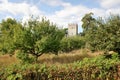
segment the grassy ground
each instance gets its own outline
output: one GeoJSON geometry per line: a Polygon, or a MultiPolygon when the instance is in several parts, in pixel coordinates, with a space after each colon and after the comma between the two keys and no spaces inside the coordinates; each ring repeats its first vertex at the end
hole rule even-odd
{"type": "MultiPolygon", "coordinates": [[[[81,60],[86,57],[94,57],[103,53],[104,52],[97,52],[93,53],[88,50],[84,49],[79,49],[81,50],[75,50],[68,53],[61,53],[57,55],[51,54],[43,54],[43,55],[39,57],[38,62],[41,63],[45,63],[50,65],[53,64],[58,64],[67,63],[71,63],[75,61],[81,60]]],[[[6,66],[12,64],[17,63],[20,61],[14,56],[12,56],[12,57],[8,55],[1,55],[0,58],[0,68],[2,66],[6,66]]]]}
{"type": "Polygon", "coordinates": [[[100,52],[101,51],[93,53],[90,51],[85,49],[81,49],[79,50],[75,50],[68,53],[62,53],[57,55],[51,54],[43,54],[43,55],[39,57],[39,62],[42,63],[52,64],[61,63],[71,63],[75,61],[81,60],[86,57],[88,58],[93,57],[94,57],[103,53],[102,51],[100,52]]]}
{"type": "Polygon", "coordinates": [[[0,67],[5,66],[16,63],[18,62],[17,58],[13,56],[11,57],[8,55],[1,55],[0,58],[0,67]]]}

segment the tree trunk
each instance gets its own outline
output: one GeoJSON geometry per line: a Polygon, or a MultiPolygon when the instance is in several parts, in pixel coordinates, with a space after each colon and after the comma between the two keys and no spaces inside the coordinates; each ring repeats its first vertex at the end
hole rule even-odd
{"type": "Polygon", "coordinates": [[[43,53],[39,54],[35,54],[35,63],[39,62],[38,61],[39,55],[40,57],[43,53]]]}

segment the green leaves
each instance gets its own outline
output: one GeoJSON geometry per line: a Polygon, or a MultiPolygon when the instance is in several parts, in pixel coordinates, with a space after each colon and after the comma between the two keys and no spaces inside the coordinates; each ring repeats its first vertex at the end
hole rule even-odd
{"type": "Polygon", "coordinates": [[[97,50],[112,50],[116,52],[120,52],[120,48],[119,43],[120,45],[120,38],[119,40],[120,34],[120,16],[118,15],[111,15],[107,18],[104,21],[102,18],[96,19],[92,18],[91,14],[87,14],[83,17],[82,21],[83,21],[83,33],[85,34],[84,36],[86,43],[87,48],[88,48],[94,51],[97,50]],[[90,28],[86,30],[85,27],[87,28],[88,27],[90,28]],[[85,28],[86,31],[84,31],[85,28]]]}
{"type": "MultiPolygon", "coordinates": [[[[55,79],[72,80],[78,80],[82,79],[87,80],[98,80],[96,79],[104,80],[108,79],[109,80],[116,80],[116,76],[117,78],[119,77],[118,74],[119,74],[118,67],[120,62],[119,59],[114,58],[110,59],[107,59],[103,56],[98,56],[94,58],[87,58],[83,59],[83,60],[68,64],[51,65],[39,64],[22,64],[18,64],[6,67],[7,68],[1,69],[0,70],[0,79],[3,80],[17,80],[15,79],[24,80],[40,80],[38,79],[45,80],[43,79],[50,80],[55,79]]],[[[112,55],[115,57],[116,56],[117,58],[117,53],[116,55],[112,55]]]]}
{"type": "Polygon", "coordinates": [[[22,25],[22,24],[13,19],[11,19],[3,20],[2,25],[0,31],[1,29],[0,41],[1,45],[0,46],[0,51],[2,51],[9,54],[10,53],[14,53],[16,49],[21,51],[21,55],[19,55],[19,58],[23,60],[24,61],[25,61],[28,55],[31,54],[37,58],[38,57],[45,53],[47,53],[51,52],[56,54],[57,53],[58,53],[60,46],[59,47],[61,39],[64,37],[64,31],[57,28],[57,26],[51,23],[49,22],[51,21],[44,19],[46,18],[42,18],[42,20],[41,21],[36,18],[32,18],[25,24],[27,25],[22,25]]]}
{"type": "Polygon", "coordinates": [[[61,41],[60,46],[60,50],[64,52],[68,52],[73,50],[76,49],[83,48],[85,44],[85,43],[82,37],[78,36],[73,36],[75,37],[64,37],[61,41]]]}
{"type": "MultiPolygon", "coordinates": [[[[0,45],[0,51],[2,51],[4,53],[13,53],[15,49],[14,42],[15,42],[14,38],[15,32],[14,32],[16,28],[17,28],[19,23],[15,20],[13,19],[8,19],[5,21],[3,20],[1,24],[1,32],[0,45]]],[[[20,26],[20,25],[19,24],[19,26],[20,26]]]]}
{"type": "Polygon", "coordinates": [[[85,32],[92,28],[93,26],[94,28],[95,19],[92,17],[93,13],[89,13],[85,15],[82,19],[83,25],[82,23],[83,32],[85,32]]]}

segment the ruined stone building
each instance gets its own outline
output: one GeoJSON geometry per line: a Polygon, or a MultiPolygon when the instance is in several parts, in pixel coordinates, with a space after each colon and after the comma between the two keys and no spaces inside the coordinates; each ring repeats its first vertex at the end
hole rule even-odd
{"type": "Polygon", "coordinates": [[[73,24],[68,24],[68,36],[73,36],[78,35],[78,24],[71,23],[73,24]]]}

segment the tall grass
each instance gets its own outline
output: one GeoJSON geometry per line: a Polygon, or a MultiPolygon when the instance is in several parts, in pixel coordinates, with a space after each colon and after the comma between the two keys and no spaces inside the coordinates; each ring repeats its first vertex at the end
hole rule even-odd
{"type": "MultiPolygon", "coordinates": [[[[93,57],[100,54],[101,53],[103,52],[101,52],[91,53],[89,50],[85,49],[80,49],[78,50],[74,50],[70,52],[66,53],[61,53],[57,55],[51,53],[43,54],[43,55],[39,57],[38,62],[44,64],[42,63],[46,63],[50,65],[53,64],[57,64],[70,63],[81,60],[84,58],[88,58],[93,57]]],[[[14,56],[16,55],[11,56],[7,55],[1,55],[0,58],[0,68],[2,66],[6,66],[12,64],[17,63],[20,61],[14,56]]]]}
{"type": "Polygon", "coordinates": [[[103,52],[101,51],[93,53],[90,51],[86,49],[81,49],[77,50],[74,50],[70,52],[66,53],[62,53],[57,55],[53,54],[43,54],[43,55],[38,58],[40,59],[38,59],[40,63],[54,64],[59,63],[61,64],[66,63],[71,63],[77,61],[79,61],[85,58],[89,58],[97,56],[101,54],[103,54],[103,52]]]}
{"type": "Polygon", "coordinates": [[[54,65],[50,65],[40,64],[18,64],[9,66],[4,69],[0,69],[0,80],[120,80],[120,60],[118,56],[118,54],[114,54],[116,55],[111,55],[113,56],[109,59],[104,56],[100,56],[93,58],[84,58],[83,60],[68,64],[63,64],[58,66],[54,65]]]}
{"type": "Polygon", "coordinates": [[[0,68],[6,66],[7,66],[11,64],[18,63],[18,59],[14,56],[5,55],[1,55],[0,58],[0,68]]]}

